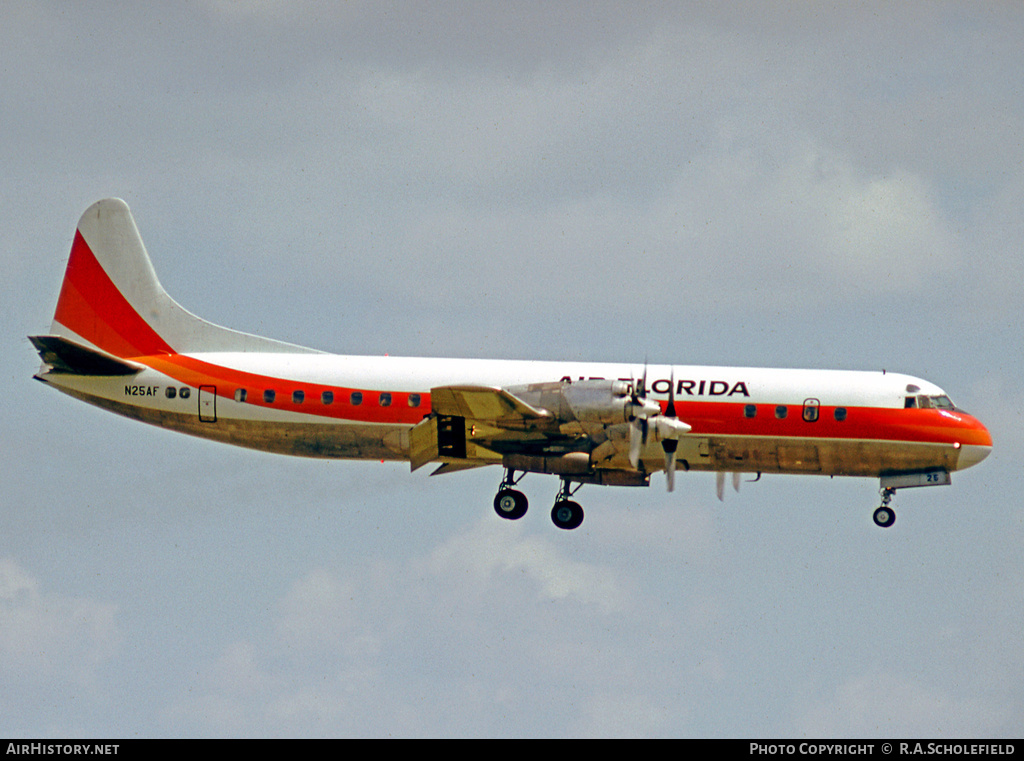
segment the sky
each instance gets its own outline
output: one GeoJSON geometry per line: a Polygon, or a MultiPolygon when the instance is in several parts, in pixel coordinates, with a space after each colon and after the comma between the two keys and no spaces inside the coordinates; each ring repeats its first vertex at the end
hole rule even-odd
{"type": "Polygon", "coordinates": [[[0,24],[0,341],[0,736],[49,737],[1020,737],[1024,728],[1024,407],[1021,252],[1024,193],[1024,7],[1017,3],[293,2],[71,3],[11,0],[0,24]],[[713,474],[680,474],[671,495],[657,476],[648,490],[585,486],[578,495],[587,519],[576,532],[558,531],[546,515],[559,481],[535,474],[521,482],[532,510],[519,522],[500,521],[490,506],[502,474],[493,468],[432,478],[398,463],[313,461],[270,455],[172,434],[86,406],[31,380],[40,363],[26,336],[47,332],[78,216],[95,200],[114,195],[128,201],[163,285],[187,309],[221,325],[339,353],[893,370],[933,380],[992,430],[994,453],[946,487],[898,492],[894,528],[876,528],[877,481],[769,475],[717,500],[713,474]]]}

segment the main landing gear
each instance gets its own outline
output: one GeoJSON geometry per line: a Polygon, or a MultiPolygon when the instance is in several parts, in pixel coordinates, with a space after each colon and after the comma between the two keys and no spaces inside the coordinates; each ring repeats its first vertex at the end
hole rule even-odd
{"type": "Polygon", "coordinates": [[[874,522],[880,527],[885,528],[891,527],[894,523],[896,518],[895,512],[890,505],[892,498],[895,493],[896,489],[890,487],[881,489],[882,501],[881,506],[874,511],[873,518],[874,522]]]}
{"type": "Polygon", "coordinates": [[[584,517],[584,512],[581,506],[570,498],[583,484],[578,484],[576,489],[572,489],[569,480],[563,480],[559,493],[551,512],[551,518],[556,527],[566,530],[571,530],[577,528],[582,524],[584,517]]]}
{"type": "Polygon", "coordinates": [[[522,492],[513,488],[525,474],[521,475],[519,479],[513,479],[514,471],[508,469],[493,503],[496,513],[501,517],[508,520],[518,520],[526,514],[528,507],[528,500],[522,492]]]}
{"type": "MultiPolygon", "coordinates": [[[[525,474],[515,479],[513,470],[508,470],[494,499],[493,505],[498,516],[507,520],[517,520],[523,517],[528,509],[528,501],[525,495],[515,487],[525,474]]],[[[574,490],[568,480],[563,479],[561,487],[551,512],[551,519],[555,526],[561,529],[570,530],[577,528],[583,523],[584,511],[578,503],[570,499],[582,484],[577,484],[574,490]]]]}

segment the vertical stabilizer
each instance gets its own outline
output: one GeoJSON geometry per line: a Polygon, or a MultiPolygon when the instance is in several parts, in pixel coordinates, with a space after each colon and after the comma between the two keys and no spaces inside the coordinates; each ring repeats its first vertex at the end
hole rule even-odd
{"type": "Polygon", "coordinates": [[[160,285],[127,204],[119,199],[106,199],[93,204],[81,217],[74,239],[51,330],[53,334],[122,358],[160,354],[214,351],[271,352],[309,352],[313,350],[220,327],[196,317],[176,303],[160,285]]]}

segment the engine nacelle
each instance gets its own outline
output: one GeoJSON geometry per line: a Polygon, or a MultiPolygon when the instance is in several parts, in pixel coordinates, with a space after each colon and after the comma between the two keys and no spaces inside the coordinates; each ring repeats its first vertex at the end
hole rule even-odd
{"type": "MultiPolygon", "coordinates": [[[[632,386],[628,381],[616,380],[586,380],[563,385],[562,395],[574,418],[582,423],[599,423],[603,425],[612,425],[628,421],[636,413],[633,409],[636,405],[631,399],[632,386]]],[[[646,402],[655,406],[655,414],[661,410],[654,402],[646,402]]]]}

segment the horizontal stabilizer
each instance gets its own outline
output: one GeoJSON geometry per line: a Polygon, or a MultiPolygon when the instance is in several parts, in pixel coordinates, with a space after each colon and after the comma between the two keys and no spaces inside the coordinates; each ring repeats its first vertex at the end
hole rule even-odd
{"type": "Polygon", "coordinates": [[[79,375],[98,376],[123,376],[136,374],[143,368],[139,365],[113,357],[104,353],[81,345],[61,336],[47,335],[29,337],[44,362],[52,367],[54,371],[79,375]]]}

